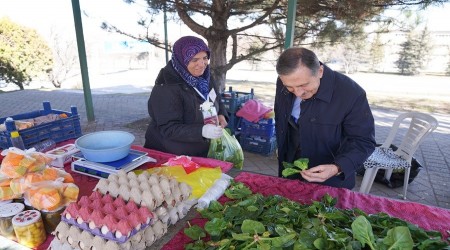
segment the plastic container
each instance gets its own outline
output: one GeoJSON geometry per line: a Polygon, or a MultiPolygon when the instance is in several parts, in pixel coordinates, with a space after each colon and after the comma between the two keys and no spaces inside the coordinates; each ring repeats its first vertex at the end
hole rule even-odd
{"type": "Polygon", "coordinates": [[[12,146],[20,149],[24,150],[26,149],[22,138],[18,131],[13,131],[10,133],[11,137],[11,142],[12,146]]]}
{"type": "Polygon", "coordinates": [[[52,212],[42,210],[41,212],[40,210],[43,219],[44,227],[47,233],[49,234],[53,232],[56,228],[59,223],[60,223],[61,219],[61,214],[64,212],[65,208],[66,207],[63,207],[56,211],[50,211],[52,212]]]}
{"type": "Polygon", "coordinates": [[[4,131],[0,131],[0,149],[6,149],[12,146],[11,142],[10,133],[18,130],[15,124],[16,121],[30,119],[51,114],[55,114],[60,115],[61,119],[56,120],[20,130],[20,134],[24,142],[25,148],[30,148],[37,143],[47,139],[52,139],[57,143],[71,139],[77,138],[82,135],[79,115],[76,106],[71,106],[71,112],[56,110],[51,108],[50,102],[43,102],[43,109],[21,114],[14,115],[4,118],[0,118],[0,124],[5,124],[6,130],[4,131]],[[11,119],[7,118],[11,117],[11,119]]]}
{"type": "Polygon", "coordinates": [[[14,216],[12,220],[13,227],[17,238],[18,243],[27,247],[31,248],[35,248],[45,242],[46,238],[46,233],[41,215],[39,211],[35,210],[27,210],[19,213],[14,216]]]}
{"type": "Polygon", "coordinates": [[[244,118],[238,117],[237,117],[235,113],[228,113],[229,117],[229,122],[228,120],[227,129],[228,127],[231,131],[231,134],[234,135],[238,136],[240,130],[241,124],[241,120],[244,118]]]}
{"type": "Polygon", "coordinates": [[[24,204],[20,203],[9,203],[1,205],[0,206],[0,234],[4,237],[12,240],[16,240],[16,235],[13,227],[12,220],[15,215],[23,211],[24,209],[24,204]]]}
{"type": "Polygon", "coordinates": [[[72,158],[73,157],[71,156],[80,151],[75,145],[76,144],[69,144],[62,146],[46,152],[46,155],[48,155],[55,158],[54,159],[50,164],[50,165],[55,167],[62,168],[64,167],[64,164],[71,162],[72,158]]]}
{"type": "Polygon", "coordinates": [[[45,140],[33,145],[32,147],[38,152],[46,152],[55,148],[56,147],[56,143],[55,141],[51,139],[46,139],[48,140],[45,140]]]}
{"type": "Polygon", "coordinates": [[[253,137],[245,136],[241,134],[240,141],[241,146],[243,150],[267,156],[271,155],[275,150],[277,146],[276,143],[276,137],[272,137],[267,139],[260,137],[253,137]]]}
{"type": "Polygon", "coordinates": [[[79,138],[75,142],[75,144],[82,153],[85,159],[89,161],[98,162],[110,162],[118,160],[123,158],[127,156],[130,152],[131,146],[135,139],[134,135],[128,132],[122,131],[100,131],[87,134],[79,138]]]}
{"type": "Polygon", "coordinates": [[[251,99],[253,99],[254,95],[254,92],[252,88],[250,93],[246,92],[242,92],[234,91],[233,92],[232,87],[229,87],[229,91],[222,93],[220,102],[223,103],[225,107],[228,112],[233,113],[237,112],[245,102],[251,99]]]}
{"type": "Polygon", "coordinates": [[[255,123],[249,121],[245,119],[242,119],[241,126],[241,131],[242,135],[249,136],[258,136],[262,137],[269,138],[273,137],[275,134],[275,124],[274,119],[261,119],[259,122],[255,123]]]}

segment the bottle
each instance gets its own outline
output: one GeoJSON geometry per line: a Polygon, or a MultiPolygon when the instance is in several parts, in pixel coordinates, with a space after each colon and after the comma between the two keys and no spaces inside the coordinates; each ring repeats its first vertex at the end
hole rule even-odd
{"type": "Polygon", "coordinates": [[[26,149],[23,141],[21,136],[20,135],[18,131],[12,131],[11,134],[11,140],[12,146],[20,149],[24,150],[26,149]]]}
{"type": "Polygon", "coordinates": [[[46,152],[55,148],[56,147],[56,143],[55,141],[51,139],[46,139],[48,140],[45,140],[33,145],[32,147],[34,148],[36,152],[46,152]]]}

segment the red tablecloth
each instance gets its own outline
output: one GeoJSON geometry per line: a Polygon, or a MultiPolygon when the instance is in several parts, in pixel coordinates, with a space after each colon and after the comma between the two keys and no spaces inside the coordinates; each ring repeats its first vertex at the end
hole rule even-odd
{"type": "MultiPolygon", "coordinates": [[[[66,164],[65,167],[66,172],[70,173],[73,177],[75,182],[79,188],[79,197],[91,194],[93,189],[97,183],[99,179],[85,175],[73,172],[70,164],[66,164]]],[[[140,151],[147,152],[149,156],[157,160],[156,163],[149,162],[142,165],[136,169],[148,169],[154,167],[159,166],[164,163],[170,158],[175,156],[175,155],[154,150],[147,149],[141,146],[133,145],[132,148],[140,151]]],[[[196,157],[192,157],[193,161],[204,167],[220,167],[222,170],[222,172],[228,172],[232,167],[232,163],[206,158],[196,157]]],[[[53,238],[53,235],[48,235],[47,240],[43,244],[38,247],[38,249],[47,249],[53,238]]],[[[75,142],[73,140],[69,140],[65,142],[58,145],[59,146],[75,142]]],[[[3,158],[0,154],[0,163],[3,158]]]]}
{"type": "MultiPolygon", "coordinates": [[[[65,165],[65,170],[69,173],[71,173],[74,179],[80,190],[79,197],[90,194],[97,183],[99,179],[88,176],[72,172],[70,164],[65,165]]],[[[133,145],[132,148],[140,151],[147,152],[149,156],[157,160],[157,163],[145,163],[136,169],[148,169],[157,166],[159,166],[164,163],[170,158],[175,156],[175,155],[145,148],[141,146],[133,145]]],[[[209,167],[220,167],[222,170],[222,172],[228,172],[232,167],[232,163],[226,162],[221,161],[213,159],[197,157],[192,157],[192,160],[202,166],[209,167]]]]}
{"type": "MultiPolygon", "coordinates": [[[[273,195],[277,194],[302,203],[311,203],[312,200],[320,200],[323,195],[327,193],[338,199],[337,207],[346,209],[349,208],[359,208],[368,213],[374,213],[383,212],[410,222],[428,230],[436,230],[441,232],[445,238],[449,237],[447,230],[450,230],[450,210],[411,202],[390,199],[356,192],[345,189],[336,188],[290,180],[250,173],[240,173],[235,179],[246,184],[251,188],[253,192],[258,192],[264,195],[273,195]]],[[[99,179],[71,172],[70,165],[65,166],[66,171],[72,174],[76,183],[80,189],[80,197],[84,195],[89,195],[92,191],[99,179]]],[[[158,151],[146,149],[140,146],[133,146],[133,149],[148,152],[148,155],[156,159],[157,163],[147,163],[138,168],[140,169],[147,169],[165,163],[168,159],[174,155],[165,153],[158,151]]],[[[194,157],[193,160],[203,166],[220,167],[225,173],[232,168],[232,164],[211,159],[194,157]]],[[[190,240],[181,230],[163,249],[167,250],[180,249],[190,240]]],[[[190,224],[204,225],[205,220],[203,219],[193,219],[190,224]]],[[[49,236],[47,240],[39,249],[46,249],[54,236],[49,236]]]]}
{"type": "MultiPolygon", "coordinates": [[[[417,225],[422,228],[429,230],[436,230],[441,232],[445,239],[450,236],[447,230],[450,230],[450,210],[411,202],[407,202],[360,193],[341,188],[335,188],[321,185],[305,183],[297,181],[243,172],[238,175],[234,180],[242,182],[249,186],[253,192],[257,192],[266,195],[281,195],[287,198],[303,203],[309,204],[314,200],[319,200],[327,193],[338,199],[337,207],[345,209],[358,208],[368,213],[373,213],[384,212],[390,215],[404,220],[417,225]]],[[[181,231],[169,242],[164,246],[163,250],[173,250],[184,249],[182,247],[191,240],[181,231]]],[[[190,222],[192,224],[203,225],[206,221],[202,219],[195,219],[190,222]]]]}

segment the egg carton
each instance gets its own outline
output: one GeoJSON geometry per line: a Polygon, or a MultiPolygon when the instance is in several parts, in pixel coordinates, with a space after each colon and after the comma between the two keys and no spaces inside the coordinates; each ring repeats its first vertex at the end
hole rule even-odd
{"type": "Polygon", "coordinates": [[[64,216],[62,216],[62,221],[79,228],[87,231],[93,234],[101,237],[105,239],[111,240],[120,243],[124,243],[134,235],[141,231],[145,230],[146,228],[152,224],[152,220],[151,219],[149,223],[146,223],[142,224],[140,229],[138,231],[134,228],[130,231],[129,235],[121,235],[121,237],[116,237],[116,235],[111,231],[110,230],[105,234],[102,232],[101,227],[96,227],[92,229],[90,228],[88,223],[86,222],[82,222],[81,224],[76,221],[76,219],[72,218],[69,219],[64,216]]]}
{"type": "Polygon", "coordinates": [[[97,249],[120,250],[134,250],[147,249],[167,232],[167,227],[158,220],[155,224],[139,231],[139,232],[123,243],[116,242],[93,234],[89,231],[83,230],[80,228],[67,223],[63,221],[60,223],[52,234],[55,236],[50,245],[48,250],[61,250],[84,249],[97,249]]]}

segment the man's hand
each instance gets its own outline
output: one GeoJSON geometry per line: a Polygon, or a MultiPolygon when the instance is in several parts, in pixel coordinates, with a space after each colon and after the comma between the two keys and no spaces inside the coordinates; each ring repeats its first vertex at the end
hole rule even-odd
{"type": "Polygon", "coordinates": [[[332,164],[328,164],[324,165],[320,165],[306,170],[301,171],[300,173],[304,179],[310,182],[323,182],[332,177],[336,175],[339,171],[338,167],[336,165],[332,164]]]}

